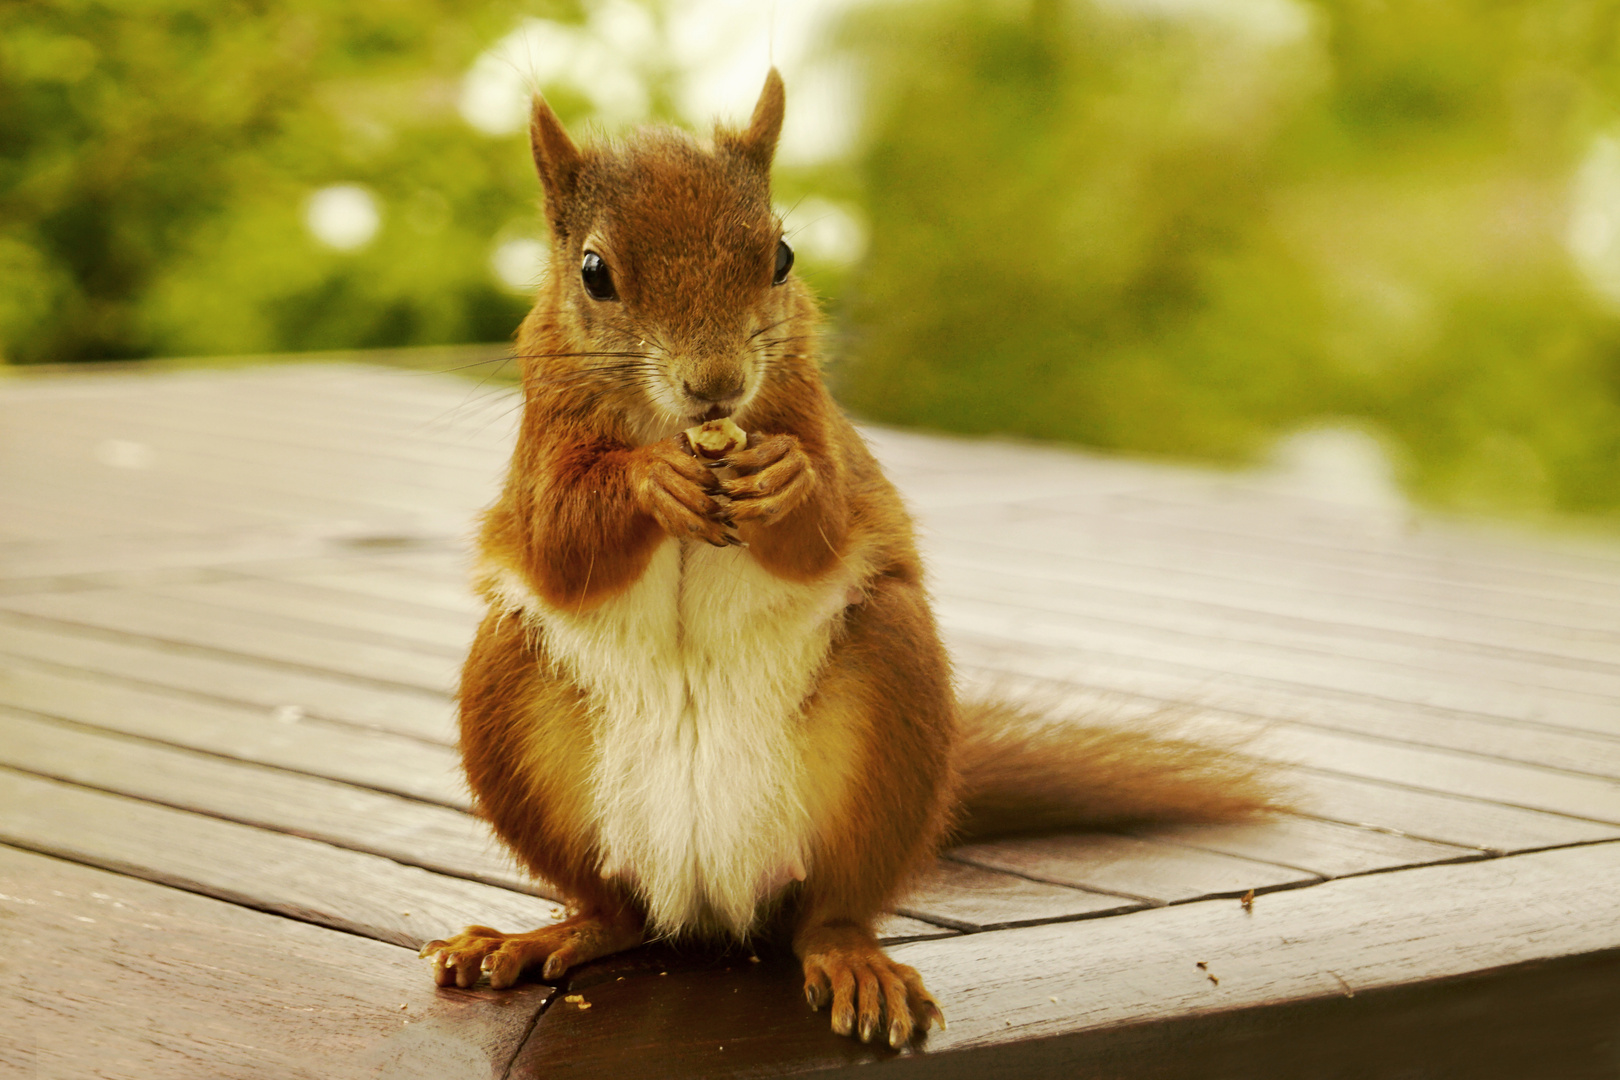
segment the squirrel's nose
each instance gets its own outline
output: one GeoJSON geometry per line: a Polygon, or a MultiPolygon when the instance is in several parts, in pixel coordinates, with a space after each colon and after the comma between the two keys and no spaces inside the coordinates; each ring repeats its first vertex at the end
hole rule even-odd
{"type": "Polygon", "coordinates": [[[685,393],[695,401],[705,404],[713,404],[722,403],[737,397],[743,389],[743,380],[740,372],[708,379],[700,379],[696,385],[689,381],[683,381],[682,386],[685,393]]]}

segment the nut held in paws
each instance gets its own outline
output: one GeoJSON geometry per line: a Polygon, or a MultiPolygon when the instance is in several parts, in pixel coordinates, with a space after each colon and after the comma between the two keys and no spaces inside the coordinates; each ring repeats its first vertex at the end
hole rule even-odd
{"type": "Polygon", "coordinates": [[[716,460],[747,446],[747,435],[727,417],[687,429],[685,433],[693,449],[702,457],[709,460],[716,460]]]}

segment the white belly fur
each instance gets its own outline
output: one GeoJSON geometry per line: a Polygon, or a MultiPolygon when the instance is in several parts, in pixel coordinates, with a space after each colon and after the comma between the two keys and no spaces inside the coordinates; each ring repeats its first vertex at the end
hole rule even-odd
{"type": "Polygon", "coordinates": [[[651,931],[664,934],[724,931],[743,938],[754,925],[761,906],[809,866],[811,819],[806,805],[802,708],[825,658],[851,583],[838,573],[808,586],[776,579],[740,549],[665,541],[635,585],[590,612],[576,614],[546,606],[508,572],[499,575],[504,602],[527,613],[541,631],[549,654],[591,695],[595,726],[594,809],[603,872],[633,884],[646,905],[651,931]]]}

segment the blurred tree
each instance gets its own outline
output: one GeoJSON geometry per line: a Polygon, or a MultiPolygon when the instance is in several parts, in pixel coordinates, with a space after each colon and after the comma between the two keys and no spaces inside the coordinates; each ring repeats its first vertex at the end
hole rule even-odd
{"type": "MultiPolygon", "coordinates": [[[[525,306],[489,273],[487,244],[519,208],[533,208],[533,183],[522,154],[469,132],[455,110],[459,77],[474,55],[513,23],[517,4],[507,1],[392,0],[385,4],[338,0],[36,0],[0,5],[0,359],[30,361],[496,339],[507,336],[525,306]],[[374,240],[344,249],[322,244],[304,224],[311,193],[342,182],[372,201],[374,240]]],[[[572,5],[559,0],[551,8],[577,16],[572,5]]]]}
{"type": "Polygon", "coordinates": [[[1620,254],[1620,145],[1606,204],[1593,210],[1587,240],[1572,233],[1572,178],[1620,115],[1620,4],[1612,0],[1434,0],[1404,5],[1375,0],[1255,0],[1240,4],[939,0],[888,5],[858,14],[844,36],[872,76],[863,177],[872,238],[846,314],[851,360],[837,374],[842,397],[872,418],[965,431],[1018,433],[1136,451],[1243,461],[1261,455],[1280,434],[1324,420],[1364,425],[1390,445],[1412,488],[1434,502],[1461,507],[1620,510],[1620,333],[1615,300],[1578,271],[1569,245],[1620,254]]]}

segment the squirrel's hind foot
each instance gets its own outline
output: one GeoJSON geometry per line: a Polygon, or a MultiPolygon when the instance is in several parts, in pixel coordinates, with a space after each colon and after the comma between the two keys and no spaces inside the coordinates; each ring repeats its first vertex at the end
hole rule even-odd
{"type": "Polygon", "coordinates": [[[890,959],[870,936],[850,928],[827,927],[807,935],[800,945],[807,1001],[816,1010],[831,1002],[831,1027],[837,1035],[857,1034],[864,1043],[878,1038],[882,1022],[887,1021],[886,1040],[895,1049],[926,1033],[933,1022],[945,1029],[944,1014],[915,969],[890,959]]]}
{"type": "Polygon", "coordinates": [[[572,967],[641,944],[645,931],[639,915],[628,912],[616,916],[598,913],[579,914],[554,925],[527,932],[509,934],[483,926],[470,926],[450,938],[428,942],[419,952],[419,958],[432,958],[432,975],[437,986],[471,987],[486,974],[493,989],[505,989],[515,984],[524,972],[540,966],[542,979],[558,979],[572,967]]]}

